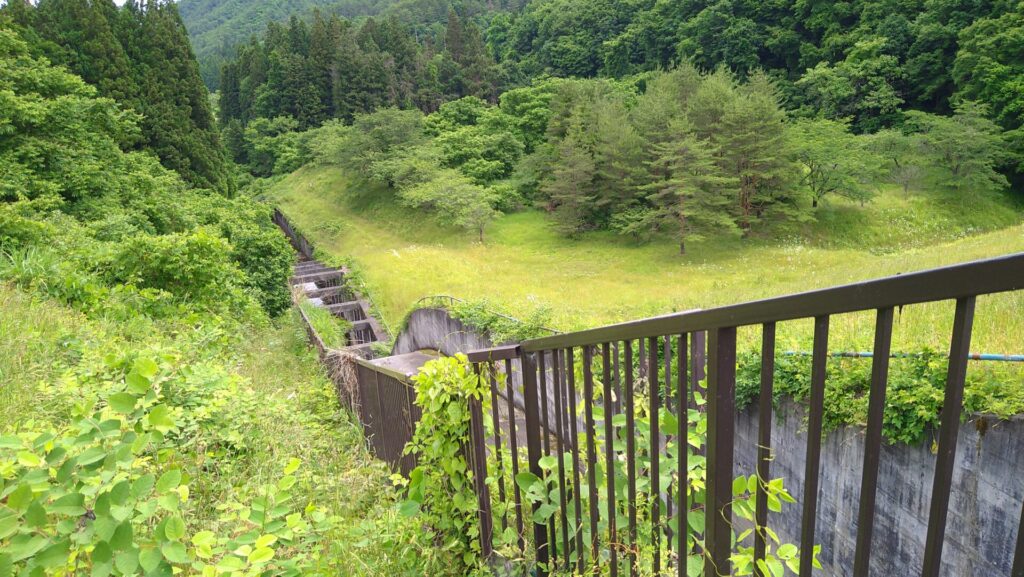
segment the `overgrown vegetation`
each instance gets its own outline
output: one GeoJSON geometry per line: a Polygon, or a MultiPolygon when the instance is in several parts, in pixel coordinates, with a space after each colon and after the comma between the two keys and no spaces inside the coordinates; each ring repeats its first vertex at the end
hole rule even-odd
{"type": "MultiPolygon", "coordinates": [[[[408,451],[416,450],[421,460],[408,479],[408,499],[402,505],[403,514],[424,522],[435,545],[462,554],[462,574],[487,573],[480,565],[479,518],[475,480],[465,453],[470,444],[470,403],[479,403],[483,415],[491,415],[487,376],[474,372],[464,356],[431,360],[415,378],[418,405],[422,408],[422,417],[408,451]]],[[[542,478],[526,470],[511,478],[511,457],[506,446],[502,448],[504,463],[496,462],[497,451],[490,453],[487,480],[497,516],[513,516],[510,492],[506,503],[496,499],[499,473],[508,475],[509,486],[514,483],[522,492],[526,531],[532,523],[557,527],[565,521],[570,539],[580,538],[582,543],[591,543],[591,523],[576,523],[577,518],[586,519],[593,507],[599,512],[596,529],[604,540],[612,523],[625,534],[627,499],[619,498],[615,521],[608,517],[606,462],[598,458],[591,476],[598,488],[578,485],[579,479],[558,471],[573,471],[573,455],[569,452],[541,457],[542,478]],[[557,516],[560,495],[566,504],[565,516],[557,516]]],[[[687,517],[690,526],[685,559],[679,560],[678,548],[660,540],[662,558],[685,564],[688,576],[703,575],[703,545],[698,538],[705,530],[706,467],[702,455],[707,425],[704,411],[690,409],[684,422],[663,407],[657,414],[659,429],[669,440],[657,456],[662,490],[677,495],[682,476],[678,468],[678,451],[686,450],[689,469],[685,472],[687,517]],[[685,444],[678,443],[680,427],[686,427],[685,444]]],[[[638,542],[616,541],[622,559],[627,548],[633,548],[640,558],[647,558],[655,548],[650,514],[652,503],[663,495],[652,495],[650,440],[654,425],[641,409],[636,416],[635,433],[638,498],[636,502],[638,542]]],[[[768,549],[760,570],[775,577],[797,572],[799,548],[780,541],[772,530],[765,531],[768,549]]],[[[757,477],[739,476],[732,485],[734,514],[752,524],[757,477]]],[[[512,522],[503,531],[495,530],[494,545],[512,565],[536,563],[528,551],[525,559],[518,549],[519,537],[512,522]]],[[[754,574],[753,529],[737,534],[732,559],[736,576],[754,574]]],[[[618,449],[624,446],[627,431],[624,413],[613,417],[614,439],[598,435],[583,443],[598,455],[605,455],[604,443],[613,442],[618,449]]],[[[777,511],[794,500],[785,489],[781,479],[764,479],[762,485],[767,492],[770,510],[777,511]]],[[[593,403],[593,419],[604,419],[603,397],[599,392],[575,405],[575,419],[583,419],[584,403],[593,403]]],[[[616,488],[627,486],[627,460],[615,459],[613,476],[616,488]]],[[[560,563],[545,568],[555,575],[567,574],[560,563]]],[[[643,392],[637,394],[636,407],[647,407],[643,392]]],[[[650,567],[641,564],[639,575],[650,575],[650,567]]],[[[582,361],[572,368],[582,380],[582,361]]],[[[494,427],[490,418],[484,418],[485,427],[494,427]]],[[[699,407],[705,402],[698,395],[695,400],[699,407]]],[[[595,392],[603,388],[596,382],[595,392]]]]}
{"type": "Polygon", "coordinates": [[[268,208],[246,198],[227,199],[213,191],[188,188],[178,174],[162,167],[151,151],[123,151],[120,136],[135,133],[137,118],[64,69],[32,55],[27,44],[8,29],[0,30],[0,92],[5,103],[0,131],[12,135],[0,144],[0,169],[5,175],[0,211],[0,414],[0,574],[38,575],[263,575],[369,575],[413,573],[420,564],[416,539],[399,519],[385,466],[372,460],[364,448],[361,428],[338,408],[332,384],[322,375],[289,308],[288,278],[295,257],[282,233],[271,225],[268,208]]]}
{"type": "MultiPolygon", "coordinates": [[[[948,363],[946,354],[927,349],[906,354],[890,361],[883,428],[883,432],[888,442],[914,444],[921,442],[938,427],[946,385],[948,363]]],[[[871,377],[871,360],[862,358],[833,358],[828,360],[823,423],[827,431],[843,425],[866,425],[871,377]]],[[[982,413],[1004,419],[1024,412],[1024,390],[1020,368],[994,363],[972,365],[968,375],[964,396],[964,409],[967,415],[982,413]]],[[[811,358],[806,353],[776,356],[773,390],[774,402],[786,398],[804,402],[810,395],[811,358]]],[[[740,356],[737,371],[737,407],[743,408],[758,398],[760,387],[760,353],[749,351],[740,356]]]]}
{"type": "Polygon", "coordinates": [[[322,306],[317,306],[304,297],[298,305],[305,315],[314,330],[327,348],[332,349],[339,349],[348,345],[348,333],[351,328],[351,324],[341,318],[336,316],[322,306]]]}
{"type": "MultiPolygon", "coordinates": [[[[228,196],[235,191],[235,183],[217,132],[207,92],[203,84],[175,3],[157,0],[129,1],[119,8],[112,0],[45,0],[37,3],[10,1],[0,8],[0,28],[10,28],[21,33],[34,57],[44,56],[57,65],[64,66],[96,89],[100,96],[114,100],[122,106],[119,115],[139,117],[131,129],[116,131],[115,142],[125,148],[150,150],[164,166],[177,172],[192,187],[213,189],[228,196]]],[[[103,107],[95,110],[65,110],[65,114],[39,119],[38,126],[57,133],[68,126],[97,121],[108,109],[103,107]]],[[[71,181],[77,185],[85,184],[90,174],[71,181]]],[[[97,149],[90,147],[74,153],[96,154],[97,149]]],[[[39,71],[21,70],[31,76],[39,71]]],[[[31,133],[26,130],[18,136],[27,137],[31,133]]]]}

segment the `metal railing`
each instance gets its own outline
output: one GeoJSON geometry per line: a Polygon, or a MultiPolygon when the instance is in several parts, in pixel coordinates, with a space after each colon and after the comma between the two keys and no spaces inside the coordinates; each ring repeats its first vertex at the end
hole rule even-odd
{"type": "Polygon", "coordinates": [[[416,455],[405,453],[405,446],[413,437],[415,426],[421,415],[420,407],[415,404],[416,393],[407,376],[373,364],[365,359],[356,359],[360,402],[357,411],[371,450],[376,457],[387,462],[392,468],[397,469],[407,476],[416,465],[416,455]]]}
{"type": "MultiPolygon", "coordinates": [[[[1024,253],[760,301],[689,312],[546,337],[470,353],[469,360],[491,380],[492,435],[484,440],[484,412],[474,406],[473,467],[476,479],[498,478],[497,502],[509,505],[495,508],[487,484],[478,482],[482,550],[492,552],[495,523],[516,528],[522,550],[535,558],[538,576],[557,568],[602,568],[615,577],[623,560],[631,577],[648,563],[656,575],[669,568],[681,577],[686,575],[686,554],[703,555],[704,576],[731,575],[737,345],[737,328],[760,326],[761,365],[756,475],[755,525],[768,526],[768,482],[772,459],[771,417],[777,324],[813,318],[814,330],[799,541],[799,576],[811,576],[815,540],[830,318],[846,313],[873,312],[875,317],[871,376],[852,576],[868,577],[895,308],[936,301],[955,301],[947,369],[921,577],[939,576],[976,300],[978,296],[1024,289],[1024,253]],[[662,488],[659,461],[674,439],[659,430],[659,418],[649,419],[648,447],[637,447],[637,420],[667,408],[685,427],[687,408],[693,408],[703,366],[693,341],[707,333],[706,448],[705,526],[701,536],[702,550],[687,550],[691,504],[677,477],[662,488]],[[516,481],[521,470],[543,478],[542,458],[556,454],[558,485],[557,512],[537,524],[516,481]],[[521,420],[510,402],[499,415],[499,387],[505,386],[505,399],[514,398],[513,381],[520,381],[524,399],[521,420]],[[626,490],[617,487],[613,469],[626,464],[626,490]],[[647,542],[639,542],[638,511],[649,526],[647,542]],[[606,472],[604,502],[598,496],[598,470],[606,472]],[[646,470],[637,464],[644,455],[650,460],[646,470]],[[521,439],[526,441],[525,462],[521,455],[521,439]],[[586,527],[590,543],[581,541],[586,527]],[[646,397],[646,408],[634,401],[646,397]]],[[[1024,577],[1024,531],[1019,529],[1014,551],[1012,577],[1024,577]]],[[[754,560],[765,559],[766,532],[754,531],[754,560]]],[[[687,471],[691,454],[677,449],[676,471],[687,471]]]]}

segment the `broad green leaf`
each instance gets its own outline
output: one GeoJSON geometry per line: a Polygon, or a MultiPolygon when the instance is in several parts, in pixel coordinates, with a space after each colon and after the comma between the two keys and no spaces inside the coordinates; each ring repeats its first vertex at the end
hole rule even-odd
{"type": "Polygon", "coordinates": [[[133,369],[134,371],[147,378],[151,379],[155,377],[159,368],[156,362],[149,358],[140,358],[135,361],[133,369]]]}
{"type": "Polygon", "coordinates": [[[782,559],[787,560],[794,557],[798,553],[798,549],[795,545],[787,543],[779,546],[776,552],[777,556],[782,559]]]}
{"type": "Polygon", "coordinates": [[[123,574],[128,575],[134,573],[139,566],[139,551],[133,548],[116,554],[114,563],[116,568],[123,574]]]}
{"type": "Polygon", "coordinates": [[[6,552],[10,555],[12,562],[17,562],[33,556],[39,551],[48,545],[49,541],[44,537],[37,535],[19,535],[10,541],[9,545],[6,552]]]}
{"type": "Polygon", "coordinates": [[[41,466],[43,463],[43,459],[31,452],[27,451],[20,451],[17,455],[18,464],[28,468],[33,468],[41,466]]]}
{"type": "Polygon", "coordinates": [[[399,506],[399,512],[402,516],[406,517],[410,517],[414,516],[419,513],[421,507],[420,503],[415,501],[409,500],[404,500],[399,506]]]}
{"type": "Polygon", "coordinates": [[[277,542],[277,536],[272,534],[263,535],[257,539],[254,545],[256,548],[267,547],[272,545],[277,542]]]}
{"type": "Polygon", "coordinates": [[[81,466],[87,466],[102,460],[107,456],[107,452],[101,447],[93,447],[80,454],[77,458],[77,463],[81,466]]]}
{"type": "Polygon", "coordinates": [[[539,459],[538,464],[543,470],[549,471],[553,469],[557,464],[557,458],[553,456],[548,455],[543,457],[539,459]]]}
{"type": "Polygon", "coordinates": [[[537,476],[530,472],[522,472],[515,476],[515,481],[523,491],[529,491],[533,485],[540,482],[540,480],[537,476]]]}
{"type": "Polygon", "coordinates": [[[128,393],[116,393],[109,396],[107,400],[110,407],[116,412],[124,414],[129,414],[134,411],[137,401],[137,399],[135,395],[128,393]]]}
{"type": "Polygon", "coordinates": [[[271,560],[274,556],[274,550],[268,547],[260,547],[253,550],[248,556],[249,563],[256,564],[263,564],[271,560]]]}
{"type": "Polygon", "coordinates": [[[12,514],[0,517],[0,540],[4,539],[15,533],[17,531],[19,524],[19,520],[17,516],[12,514]]]}
{"type": "Polygon", "coordinates": [[[191,542],[198,547],[199,546],[212,546],[216,544],[216,537],[214,533],[210,531],[201,531],[192,536],[191,542]]]}
{"type": "Polygon", "coordinates": [[[179,542],[166,542],[161,547],[161,551],[165,559],[171,563],[180,564],[186,564],[191,562],[184,545],[179,542]]]}
{"type": "Polygon", "coordinates": [[[135,480],[131,486],[131,496],[136,499],[142,499],[148,496],[154,487],[155,483],[155,477],[151,474],[147,474],[135,480]]]}
{"type": "Polygon", "coordinates": [[[112,561],[113,557],[113,551],[109,544],[101,541],[100,543],[96,544],[95,548],[90,556],[93,563],[108,563],[112,561]]]}
{"type": "Polygon", "coordinates": [[[185,524],[182,518],[178,515],[173,515],[167,519],[164,529],[167,539],[171,541],[179,541],[184,537],[186,530],[185,524]]]}
{"type": "Polygon", "coordinates": [[[151,389],[151,380],[138,372],[133,370],[126,375],[125,382],[129,391],[138,394],[145,394],[151,389]]]}
{"type": "Polygon", "coordinates": [[[51,513],[70,516],[79,516],[85,514],[84,501],[84,496],[79,493],[71,493],[54,501],[48,508],[51,513]]]}
{"type": "Polygon", "coordinates": [[[50,545],[41,551],[34,557],[34,561],[46,569],[53,569],[59,567],[67,562],[70,549],[70,541],[66,538],[58,542],[50,545]]]}
{"type": "Polygon", "coordinates": [[[283,471],[285,475],[290,475],[297,471],[301,464],[300,460],[296,458],[292,458],[285,467],[283,471]]]}
{"type": "Polygon", "coordinates": [[[154,428],[163,432],[168,431],[173,428],[175,424],[170,414],[170,409],[165,405],[161,404],[152,408],[147,418],[150,425],[154,428]]]}
{"type": "Polygon", "coordinates": [[[163,559],[162,553],[157,548],[150,548],[142,551],[139,556],[139,563],[143,570],[148,573],[157,568],[163,559]]]}
{"type": "Polygon", "coordinates": [[[746,477],[739,477],[734,480],[732,487],[732,491],[734,496],[738,496],[742,495],[746,493],[747,485],[747,481],[746,477]]]}
{"type": "Polygon", "coordinates": [[[161,494],[178,487],[182,477],[181,471],[178,469],[172,469],[163,474],[156,483],[155,488],[156,492],[161,494]]]}
{"type": "Polygon", "coordinates": [[[134,532],[130,521],[125,520],[118,525],[115,530],[109,541],[111,548],[115,551],[126,551],[132,547],[134,540],[134,532]]]}

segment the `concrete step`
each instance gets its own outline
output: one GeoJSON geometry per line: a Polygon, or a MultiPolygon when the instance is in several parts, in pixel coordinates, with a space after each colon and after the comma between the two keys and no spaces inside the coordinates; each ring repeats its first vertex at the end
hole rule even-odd
{"type": "Polygon", "coordinates": [[[317,272],[293,276],[291,281],[293,285],[298,284],[314,283],[319,286],[323,283],[330,283],[330,286],[334,286],[343,282],[344,276],[342,272],[337,270],[328,270],[317,272]]]}

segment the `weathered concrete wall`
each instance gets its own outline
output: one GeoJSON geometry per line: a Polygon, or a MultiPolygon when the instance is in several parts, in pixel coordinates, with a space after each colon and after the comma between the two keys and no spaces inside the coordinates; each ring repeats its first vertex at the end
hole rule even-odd
{"type": "Polygon", "coordinates": [[[393,355],[405,354],[423,350],[436,350],[447,356],[487,348],[494,346],[488,338],[450,315],[446,310],[438,308],[424,308],[412,311],[405,327],[397,337],[392,351],[393,355]]]}
{"type": "MultiPolygon", "coordinates": [[[[1024,419],[1018,417],[1006,422],[980,416],[961,425],[941,573],[950,577],[992,577],[1009,575],[1024,492],[1024,419]]],[[[871,574],[877,576],[915,575],[921,570],[935,462],[930,439],[919,446],[882,446],[873,540],[871,574]]],[[[825,436],[822,447],[816,542],[822,545],[821,560],[825,570],[814,573],[842,577],[852,573],[865,436],[861,427],[844,427],[825,436]]],[[[802,501],[802,486],[805,472],[806,430],[803,406],[786,401],[773,418],[772,439],[776,457],[771,466],[771,477],[781,477],[798,503],[786,506],[781,513],[770,515],[769,525],[785,541],[798,543],[802,501]]],[[[735,456],[737,473],[751,473],[755,470],[757,439],[757,409],[753,407],[737,415],[735,456]]]]}

